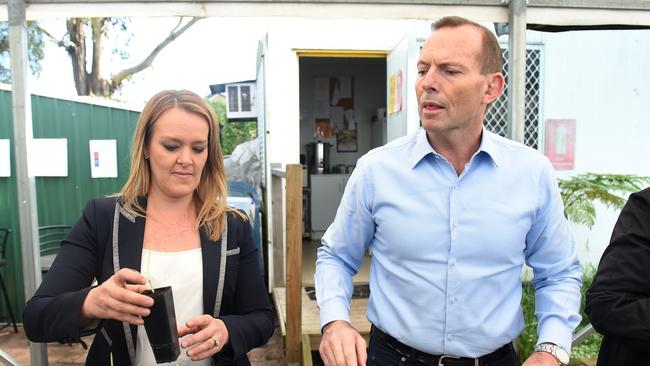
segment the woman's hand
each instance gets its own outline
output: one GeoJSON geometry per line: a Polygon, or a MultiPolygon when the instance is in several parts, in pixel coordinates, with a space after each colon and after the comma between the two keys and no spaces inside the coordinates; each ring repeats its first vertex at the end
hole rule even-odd
{"type": "Polygon", "coordinates": [[[196,317],[186,322],[185,326],[179,327],[178,332],[179,338],[192,333],[192,335],[182,340],[181,347],[188,348],[187,355],[194,361],[201,360],[212,356],[221,351],[224,346],[229,343],[229,334],[224,322],[220,319],[215,318],[209,315],[204,314],[196,317]]]}
{"type": "Polygon", "coordinates": [[[142,325],[144,322],[141,317],[149,315],[150,311],[149,309],[154,303],[153,299],[141,293],[148,289],[145,277],[135,270],[125,268],[119,271],[99,286],[90,290],[82,306],[82,326],[92,319],[113,319],[135,325],[142,325]]]}

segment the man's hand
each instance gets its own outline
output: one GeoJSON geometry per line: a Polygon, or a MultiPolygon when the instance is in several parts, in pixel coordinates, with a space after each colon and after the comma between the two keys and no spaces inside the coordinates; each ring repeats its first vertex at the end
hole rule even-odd
{"type": "Polygon", "coordinates": [[[361,336],[348,322],[341,320],[337,320],[325,325],[323,334],[319,349],[320,354],[325,366],[365,366],[367,357],[366,342],[361,336]]]}
{"type": "Polygon", "coordinates": [[[549,353],[545,352],[533,352],[529,357],[521,366],[559,366],[559,363],[555,357],[549,353]]]}

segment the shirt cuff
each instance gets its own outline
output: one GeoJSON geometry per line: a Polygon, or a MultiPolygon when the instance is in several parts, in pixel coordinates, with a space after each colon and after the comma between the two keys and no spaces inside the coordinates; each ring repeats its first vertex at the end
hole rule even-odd
{"type": "Polygon", "coordinates": [[[338,320],[342,320],[346,321],[351,324],[349,313],[350,311],[349,304],[342,300],[337,298],[329,299],[326,303],[319,305],[320,315],[320,325],[321,329],[327,324],[333,321],[338,320]]]}
{"type": "Polygon", "coordinates": [[[541,343],[553,343],[563,348],[569,353],[571,352],[571,347],[573,330],[569,327],[560,319],[554,317],[545,319],[543,323],[540,323],[537,345],[541,343]]]}

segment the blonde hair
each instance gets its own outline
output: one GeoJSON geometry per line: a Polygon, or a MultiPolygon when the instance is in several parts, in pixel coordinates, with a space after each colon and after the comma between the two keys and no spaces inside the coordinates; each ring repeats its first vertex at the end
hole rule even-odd
{"type": "Polygon", "coordinates": [[[146,217],[146,211],[139,202],[137,198],[147,195],[151,186],[151,173],[149,162],[145,157],[145,148],[149,142],[156,122],[164,112],[172,108],[180,108],[187,112],[195,114],[205,119],[209,126],[208,141],[208,156],[198,186],[194,192],[194,201],[197,212],[197,229],[203,227],[211,240],[218,240],[226,223],[224,219],[224,212],[229,211],[234,212],[243,218],[242,214],[226,205],[227,189],[227,184],[221,148],[219,141],[219,126],[216,115],[213,109],[203,98],[188,90],[164,90],[153,96],[146,104],[137,123],[133,140],[130,172],[128,178],[119,195],[125,210],[135,216],[146,217]]]}

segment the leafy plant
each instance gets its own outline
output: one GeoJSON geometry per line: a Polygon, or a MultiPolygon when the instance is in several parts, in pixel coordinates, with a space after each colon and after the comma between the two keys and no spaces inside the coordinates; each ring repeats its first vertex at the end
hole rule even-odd
{"type": "MultiPolygon", "coordinates": [[[[520,362],[523,363],[530,355],[533,351],[537,340],[537,330],[538,322],[535,316],[535,290],[531,282],[524,282],[522,292],[522,300],[521,304],[524,316],[525,328],[515,342],[515,346],[520,362]]],[[[602,337],[599,333],[594,332],[585,340],[574,348],[571,353],[571,358],[595,358],[598,354],[602,337]]],[[[585,293],[591,287],[596,271],[596,267],[590,264],[583,266],[583,280],[581,290],[582,297],[581,302],[580,313],[583,319],[576,329],[581,329],[589,324],[588,318],[584,311],[585,299],[585,293]]]]}
{"type": "MultiPolygon", "coordinates": [[[[620,209],[625,205],[627,193],[641,190],[650,183],[650,177],[632,175],[614,174],[584,173],[564,179],[558,179],[561,195],[565,206],[564,213],[568,220],[592,228],[595,222],[596,216],[595,202],[599,202],[612,209],[620,209]]],[[[537,330],[538,322],[535,316],[535,290],[530,282],[523,283],[521,306],[524,314],[525,328],[515,342],[518,356],[521,362],[528,358],[533,351],[537,340],[537,330]]],[[[597,357],[602,339],[601,335],[595,332],[572,350],[571,356],[575,358],[593,358],[597,357]]],[[[583,267],[583,274],[581,292],[582,297],[580,311],[582,320],[577,329],[581,329],[589,324],[588,318],[584,312],[585,298],[585,293],[591,286],[596,270],[595,266],[588,264],[583,267]]]]}
{"type": "Polygon", "coordinates": [[[594,203],[599,202],[610,208],[617,209],[621,209],[624,205],[627,197],[620,195],[641,190],[650,183],[650,177],[632,175],[616,174],[584,173],[565,179],[558,179],[559,185],[565,208],[564,213],[568,220],[592,228],[595,222],[596,214],[594,203]]]}
{"type": "Polygon", "coordinates": [[[230,155],[236,146],[244,142],[254,139],[257,135],[257,124],[255,121],[245,122],[229,122],[226,117],[226,107],[225,98],[220,97],[209,100],[217,115],[219,123],[222,125],[221,132],[223,156],[230,155]]]}

